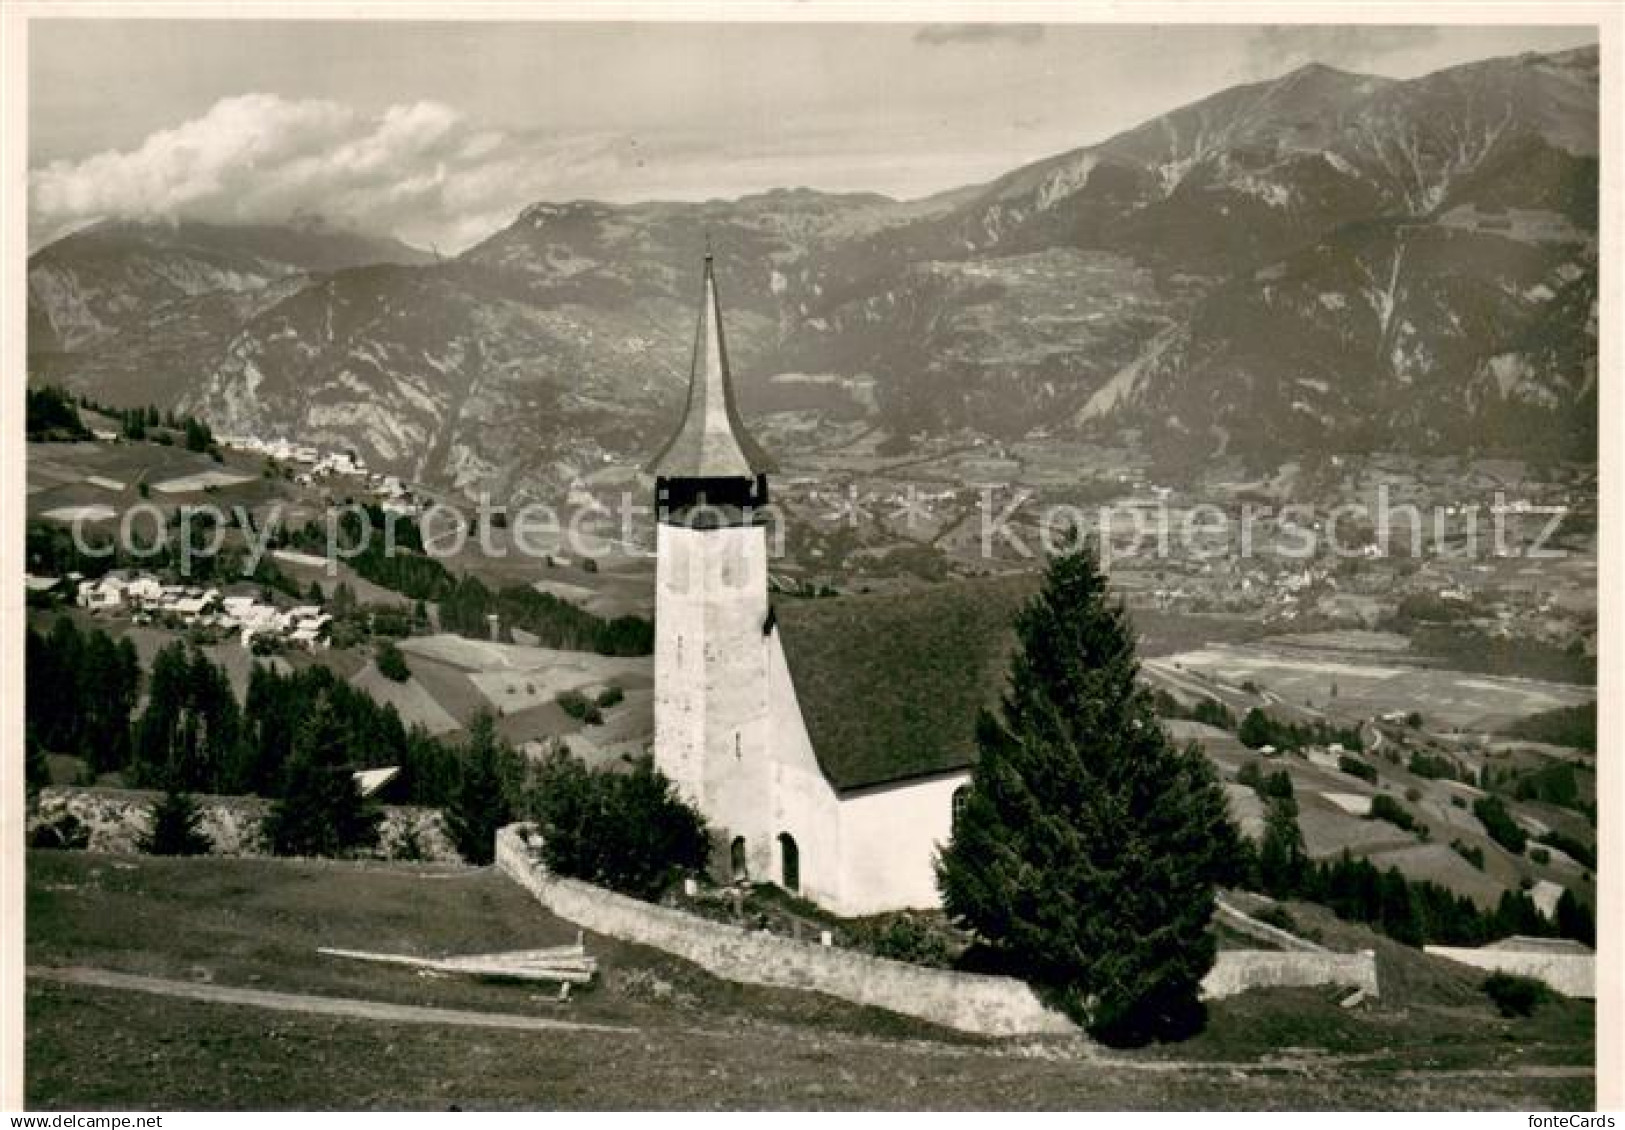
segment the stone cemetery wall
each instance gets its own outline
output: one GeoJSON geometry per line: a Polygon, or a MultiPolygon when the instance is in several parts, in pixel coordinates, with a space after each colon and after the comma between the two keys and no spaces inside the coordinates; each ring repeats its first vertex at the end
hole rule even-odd
{"type": "Polygon", "coordinates": [[[1538,979],[1557,992],[1569,997],[1595,999],[1595,954],[1526,952],[1508,949],[1452,947],[1429,945],[1424,947],[1426,952],[1488,971],[1509,973],[1538,979]]]}
{"type": "Polygon", "coordinates": [[[1072,1033],[1076,1029],[1065,1017],[1044,1007],[1026,984],[1016,980],[923,967],[706,920],[675,909],[654,905],[551,873],[533,856],[519,825],[503,828],[497,836],[496,865],[556,914],[595,932],[658,948],[692,962],[717,976],[740,982],[821,992],[862,1005],[874,1006],[966,1032],[999,1036],[1072,1033]]]}

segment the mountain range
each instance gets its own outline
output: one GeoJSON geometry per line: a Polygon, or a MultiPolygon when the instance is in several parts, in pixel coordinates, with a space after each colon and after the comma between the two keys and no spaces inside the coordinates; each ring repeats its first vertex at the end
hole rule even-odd
{"type": "Polygon", "coordinates": [[[1173,472],[1229,463],[1257,471],[1309,453],[1379,451],[1595,459],[1597,396],[1598,53],[1584,49],[1480,61],[1404,82],[1310,65],[1274,80],[1231,88],[1098,143],[1028,165],[990,182],[915,201],[794,189],[705,203],[536,203],[486,240],[447,260],[386,240],[304,226],[246,228],[119,221],[102,223],[44,247],[29,259],[29,378],[65,384],[109,403],[156,403],[201,413],[220,431],[286,435],[358,449],[375,465],[446,487],[506,496],[549,492],[607,460],[641,461],[675,421],[686,381],[702,245],[714,246],[732,360],[747,415],[789,406],[871,418],[899,451],[926,434],[1095,436],[1139,443],[1173,472]]]}

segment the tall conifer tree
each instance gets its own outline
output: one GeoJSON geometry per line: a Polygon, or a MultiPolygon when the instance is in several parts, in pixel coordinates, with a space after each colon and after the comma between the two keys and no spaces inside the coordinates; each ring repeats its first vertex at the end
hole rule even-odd
{"type": "Polygon", "coordinates": [[[1138,684],[1134,633],[1122,605],[1110,597],[1092,551],[1081,546],[1053,559],[1041,591],[1017,617],[1018,645],[998,714],[984,711],[978,722],[979,758],[949,844],[938,859],[938,880],[947,910],[975,929],[1006,966],[1028,978],[1046,997],[1106,1041],[1132,1043],[1183,1036],[1201,1027],[1198,986],[1214,960],[1215,944],[1207,929],[1217,884],[1237,858],[1237,840],[1215,772],[1194,745],[1176,747],[1159,725],[1149,693],[1138,684]]]}
{"type": "Polygon", "coordinates": [[[505,779],[513,774],[514,754],[496,732],[494,720],[490,713],[482,712],[471,722],[469,739],[460,764],[458,780],[445,813],[447,829],[458,850],[469,863],[484,865],[493,861],[496,830],[515,819],[511,783],[505,779]]]}
{"type": "Polygon", "coordinates": [[[329,691],[320,698],[310,716],[299,727],[285,772],[282,795],[267,815],[265,830],[273,851],[278,855],[343,856],[376,844],[382,814],[362,797],[353,775],[355,767],[350,760],[350,735],[329,691]]]}

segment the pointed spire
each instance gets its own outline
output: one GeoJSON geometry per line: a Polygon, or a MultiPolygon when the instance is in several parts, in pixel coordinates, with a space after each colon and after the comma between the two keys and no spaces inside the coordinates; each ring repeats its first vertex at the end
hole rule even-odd
{"type": "Polygon", "coordinates": [[[701,479],[740,478],[749,479],[773,469],[770,461],[745,430],[735,404],[708,236],[704,261],[703,292],[691,365],[690,384],[684,415],[672,439],[649,466],[657,477],[701,479]]]}

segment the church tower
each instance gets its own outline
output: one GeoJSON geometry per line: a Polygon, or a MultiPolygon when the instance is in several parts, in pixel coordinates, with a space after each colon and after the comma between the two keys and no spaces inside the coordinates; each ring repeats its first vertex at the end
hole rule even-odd
{"type": "Polygon", "coordinates": [[[733,868],[766,875],[772,861],[769,828],[773,776],[768,754],[768,672],[771,622],[767,593],[767,475],[772,463],[744,429],[734,398],[712,259],[707,253],[686,406],[676,433],[647,468],[655,476],[657,528],[654,748],[657,765],[704,814],[715,829],[734,841],[733,868]]]}

